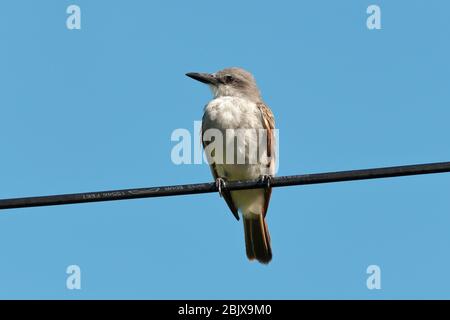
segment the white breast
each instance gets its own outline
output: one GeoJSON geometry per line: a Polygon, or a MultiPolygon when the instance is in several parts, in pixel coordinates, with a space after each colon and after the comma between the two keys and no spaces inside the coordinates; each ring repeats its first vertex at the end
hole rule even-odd
{"type": "Polygon", "coordinates": [[[216,164],[217,171],[220,176],[230,180],[251,179],[257,178],[264,174],[273,174],[273,168],[267,168],[267,158],[259,158],[256,152],[253,154],[257,157],[256,162],[250,163],[249,152],[257,150],[259,130],[264,129],[261,112],[256,103],[250,101],[239,97],[221,97],[213,100],[205,107],[205,112],[203,118],[203,131],[210,129],[219,129],[225,138],[227,129],[251,129],[243,131],[246,137],[236,144],[234,140],[223,140],[223,146],[225,147],[224,156],[228,151],[233,149],[237,159],[246,159],[244,164],[235,162],[231,163],[216,164]]]}
{"type": "Polygon", "coordinates": [[[213,100],[205,107],[205,111],[203,119],[204,125],[208,128],[215,128],[221,130],[227,129],[252,128],[263,128],[260,110],[255,103],[248,100],[236,97],[224,96],[226,97],[220,97],[213,100]]]}

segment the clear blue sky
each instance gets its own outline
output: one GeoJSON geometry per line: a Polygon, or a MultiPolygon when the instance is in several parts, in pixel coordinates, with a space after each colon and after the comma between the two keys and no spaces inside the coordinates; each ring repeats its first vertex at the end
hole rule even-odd
{"type": "MultiPolygon", "coordinates": [[[[280,133],[280,175],[308,173],[450,160],[450,85],[449,1],[229,1],[225,4],[211,1],[40,1],[8,0],[0,4],[0,198],[4,198],[211,181],[208,165],[174,165],[170,159],[172,131],[177,128],[192,128],[194,120],[201,120],[203,105],[211,98],[208,89],[183,75],[190,71],[214,71],[229,66],[240,66],[254,72],[267,103],[273,108],[280,133]],[[65,26],[67,5],[74,3],[82,9],[82,29],[69,31],[65,26]],[[378,3],[382,11],[382,30],[370,31],[366,28],[366,7],[378,3]]],[[[0,211],[0,298],[450,298],[450,174],[275,189],[268,215],[274,254],[274,260],[268,267],[246,261],[242,225],[234,220],[223,200],[216,194],[0,211]],[[66,290],[66,266],[74,264],[81,266],[82,290],[66,290]],[[380,265],[382,290],[366,289],[367,265],[380,265]]]]}

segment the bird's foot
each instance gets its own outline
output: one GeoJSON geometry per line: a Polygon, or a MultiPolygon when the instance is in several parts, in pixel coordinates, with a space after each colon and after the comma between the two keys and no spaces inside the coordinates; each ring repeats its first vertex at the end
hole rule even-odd
{"type": "Polygon", "coordinates": [[[273,176],[271,175],[263,175],[260,177],[260,181],[264,184],[265,184],[265,188],[268,189],[270,188],[273,181],[273,176]]]}
{"type": "Polygon", "coordinates": [[[224,179],[219,177],[220,178],[217,178],[215,182],[216,186],[218,189],[218,190],[220,197],[223,197],[222,192],[222,190],[226,188],[226,183],[224,179]]]}

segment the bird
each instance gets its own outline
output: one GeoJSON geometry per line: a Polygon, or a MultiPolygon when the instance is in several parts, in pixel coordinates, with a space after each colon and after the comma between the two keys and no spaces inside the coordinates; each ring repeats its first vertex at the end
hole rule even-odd
{"type": "Polygon", "coordinates": [[[208,85],[212,92],[213,98],[204,108],[201,130],[201,139],[215,182],[220,194],[237,220],[240,212],[243,218],[245,244],[247,258],[267,265],[272,259],[272,252],[270,235],[266,220],[266,216],[272,191],[270,184],[275,173],[276,156],[275,121],[272,111],[264,102],[254,77],[250,72],[238,67],[230,67],[214,73],[191,72],[186,74],[188,77],[208,85]],[[250,180],[260,179],[264,182],[265,188],[244,190],[226,190],[227,181],[250,180]],[[210,130],[216,133],[219,132],[224,140],[221,144],[216,142],[217,137],[211,138],[210,130]],[[256,159],[253,157],[255,148],[259,150],[256,159]],[[234,134],[233,139],[227,139],[230,132],[234,134]],[[213,143],[216,148],[208,149],[213,143]],[[236,134],[238,130],[242,135],[236,134]],[[264,152],[259,151],[264,148],[264,152]]]}

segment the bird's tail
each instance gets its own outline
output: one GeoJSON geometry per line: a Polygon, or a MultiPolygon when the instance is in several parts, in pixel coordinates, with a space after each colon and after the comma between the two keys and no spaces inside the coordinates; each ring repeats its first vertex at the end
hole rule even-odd
{"type": "Polygon", "coordinates": [[[272,252],[270,242],[270,237],[269,232],[266,221],[262,214],[258,214],[250,217],[243,217],[245,238],[246,247],[246,251],[248,259],[253,260],[255,259],[261,263],[267,264],[271,261],[272,257],[272,252]]]}

